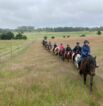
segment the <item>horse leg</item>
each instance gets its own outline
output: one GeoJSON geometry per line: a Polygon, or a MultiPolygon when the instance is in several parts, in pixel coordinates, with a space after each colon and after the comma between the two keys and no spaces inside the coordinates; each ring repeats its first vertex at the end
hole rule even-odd
{"type": "Polygon", "coordinates": [[[86,80],[87,74],[84,73],[84,83],[86,86],[86,80]]]}
{"type": "Polygon", "coordinates": [[[67,58],[69,63],[69,60],[70,62],[69,56],[67,58]]]}
{"type": "Polygon", "coordinates": [[[69,63],[69,57],[67,53],[66,52],[65,57],[69,63]]]}
{"type": "Polygon", "coordinates": [[[62,55],[62,59],[64,62],[65,58],[64,54],[62,54],[62,55]]]}
{"type": "Polygon", "coordinates": [[[90,79],[90,92],[92,92],[93,80],[93,76],[91,74],[90,79]]]}

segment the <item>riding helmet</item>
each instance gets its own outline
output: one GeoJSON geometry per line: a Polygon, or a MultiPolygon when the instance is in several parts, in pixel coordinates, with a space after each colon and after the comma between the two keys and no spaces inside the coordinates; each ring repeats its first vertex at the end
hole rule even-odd
{"type": "Polygon", "coordinates": [[[87,40],[85,40],[84,43],[88,43],[89,45],[89,41],[87,40]]]}

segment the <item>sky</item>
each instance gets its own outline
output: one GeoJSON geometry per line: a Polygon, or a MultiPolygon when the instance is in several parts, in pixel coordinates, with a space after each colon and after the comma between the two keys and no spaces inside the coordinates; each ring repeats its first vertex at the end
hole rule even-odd
{"type": "Polygon", "coordinates": [[[67,27],[65,26],[72,27],[90,27],[103,26],[103,0],[0,0],[0,28],[15,28],[19,26],[33,26],[37,28],[40,27],[56,27],[60,26],[67,27]]]}

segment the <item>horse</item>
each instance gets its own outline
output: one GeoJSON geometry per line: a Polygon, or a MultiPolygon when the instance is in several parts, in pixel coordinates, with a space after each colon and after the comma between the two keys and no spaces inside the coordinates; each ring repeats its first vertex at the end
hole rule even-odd
{"type": "Polygon", "coordinates": [[[77,69],[79,69],[79,63],[81,56],[79,52],[75,53],[76,52],[72,52],[72,60],[77,69]]]}
{"type": "Polygon", "coordinates": [[[45,39],[44,41],[43,39],[42,44],[46,49],[47,47],[47,43],[48,43],[45,39]]]}
{"type": "Polygon", "coordinates": [[[72,51],[67,51],[69,52],[65,51],[64,56],[64,61],[66,58],[69,63],[69,61],[72,57],[72,51]]]}
{"type": "Polygon", "coordinates": [[[63,47],[63,49],[59,51],[59,55],[62,60],[64,61],[65,57],[64,58],[65,54],[65,49],[63,47]]]}
{"type": "Polygon", "coordinates": [[[52,44],[49,42],[47,45],[47,50],[51,52],[52,50],[52,44]]]}
{"type": "Polygon", "coordinates": [[[90,91],[92,91],[93,82],[93,78],[95,75],[95,69],[99,67],[96,65],[96,57],[91,56],[87,56],[89,57],[84,58],[82,62],[81,61],[80,70],[79,72],[81,76],[82,74],[84,78],[84,83],[86,86],[86,81],[87,75],[90,75],[90,91]]]}
{"type": "Polygon", "coordinates": [[[54,50],[54,54],[57,55],[59,55],[60,49],[58,45],[54,50]]]}

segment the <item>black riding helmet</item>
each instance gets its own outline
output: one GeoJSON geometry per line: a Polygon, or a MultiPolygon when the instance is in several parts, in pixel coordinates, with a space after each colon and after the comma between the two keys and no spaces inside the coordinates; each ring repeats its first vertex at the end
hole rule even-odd
{"type": "Polygon", "coordinates": [[[86,40],[85,39],[84,44],[87,43],[89,44],[89,42],[90,41],[86,40]]]}
{"type": "Polygon", "coordinates": [[[75,43],[78,45],[81,43],[77,42],[75,43]]]}
{"type": "Polygon", "coordinates": [[[68,47],[71,45],[67,44],[67,48],[68,47]]]}

